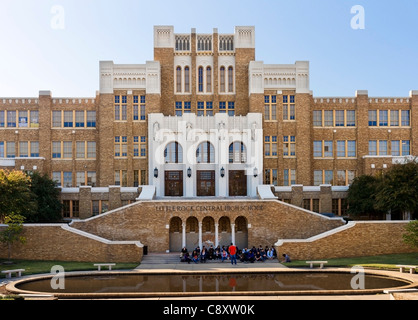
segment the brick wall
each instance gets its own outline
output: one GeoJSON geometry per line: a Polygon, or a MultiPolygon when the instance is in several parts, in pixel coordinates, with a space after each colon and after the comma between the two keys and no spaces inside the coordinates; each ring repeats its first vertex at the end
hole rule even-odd
{"type": "MultiPolygon", "coordinates": [[[[142,247],[134,242],[119,243],[95,238],[90,235],[86,236],[75,230],[64,225],[38,224],[36,225],[25,225],[23,235],[27,239],[25,244],[15,243],[12,248],[12,259],[43,260],[70,261],[99,262],[140,262],[142,258],[142,247]]],[[[7,259],[8,251],[6,246],[0,244],[0,258],[7,259]]]]}
{"type": "Polygon", "coordinates": [[[286,253],[294,260],[326,259],[348,257],[368,256],[388,254],[418,252],[418,248],[411,248],[403,242],[402,236],[405,232],[405,227],[408,222],[394,221],[380,222],[352,222],[341,228],[339,232],[331,232],[316,239],[309,239],[312,241],[304,241],[290,240],[280,241],[276,243],[276,249],[279,255],[286,253]]]}

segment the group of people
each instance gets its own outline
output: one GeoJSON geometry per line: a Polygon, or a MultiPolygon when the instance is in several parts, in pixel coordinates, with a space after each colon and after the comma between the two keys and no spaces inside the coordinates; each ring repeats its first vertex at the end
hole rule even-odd
{"type": "Polygon", "coordinates": [[[247,248],[241,249],[231,243],[231,245],[219,247],[219,245],[215,248],[211,245],[208,250],[204,245],[201,250],[198,246],[190,253],[185,246],[181,251],[180,257],[181,261],[189,263],[193,262],[196,263],[200,262],[203,263],[209,260],[217,260],[223,262],[228,259],[232,264],[236,264],[237,260],[245,263],[248,262],[252,263],[256,261],[263,262],[266,260],[272,260],[277,258],[277,253],[274,247],[267,247],[264,248],[260,245],[257,249],[253,246],[251,249],[247,248]]]}

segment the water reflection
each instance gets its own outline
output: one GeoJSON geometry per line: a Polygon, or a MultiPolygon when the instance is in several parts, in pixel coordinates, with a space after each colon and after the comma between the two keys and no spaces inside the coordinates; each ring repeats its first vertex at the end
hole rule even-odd
{"type": "MultiPolygon", "coordinates": [[[[261,273],[241,274],[173,275],[150,275],[128,274],[116,274],[100,276],[73,276],[65,278],[65,290],[53,290],[50,285],[50,280],[38,280],[18,285],[18,289],[32,291],[66,293],[140,293],[163,292],[181,292],[185,293],[208,292],[233,292],[282,291],[305,290],[313,291],[318,290],[351,290],[351,280],[354,275],[347,273],[304,273],[261,273]]],[[[366,274],[365,283],[367,289],[389,288],[403,286],[408,283],[401,280],[366,274]]]]}

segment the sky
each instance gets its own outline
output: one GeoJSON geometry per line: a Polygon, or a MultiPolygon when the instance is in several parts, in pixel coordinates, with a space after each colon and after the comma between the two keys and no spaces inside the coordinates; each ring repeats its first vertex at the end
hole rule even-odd
{"type": "Polygon", "coordinates": [[[412,0],[256,0],[213,0],[209,1],[189,0],[117,0],[0,0],[0,97],[37,97],[40,90],[51,90],[53,97],[94,97],[99,87],[99,60],[112,60],[117,64],[141,64],[153,59],[153,29],[155,25],[173,25],[176,33],[188,33],[195,27],[197,33],[210,33],[217,27],[219,33],[234,33],[234,26],[255,26],[256,36],[256,60],[269,64],[292,64],[299,60],[310,60],[310,87],[315,97],[353,97],[356,90],[368,90],[371,97],[409,97],[409,90],[418,90],[418,43],[417,39],[418,23],[418,1],[412,0]],[[363,11],[351,10],[355,6],[361,6],[363,11]]]}

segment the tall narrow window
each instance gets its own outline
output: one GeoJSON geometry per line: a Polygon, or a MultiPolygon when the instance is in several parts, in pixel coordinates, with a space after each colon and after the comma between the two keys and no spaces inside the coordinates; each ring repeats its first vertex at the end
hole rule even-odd
{"type": "Polygon", "coordinates": [[[181,68],[179,65],[176,69],[176,92],[179,93],[182,91],[182,81],[181,68]]]}
{"type": "Polygon", "coordinates": [[[211,92],[212,90],[212,71],[211,67],[207,67],[206,70],[206,90],[207,92],[211,92]]]}
{"type": "Polygon", "coordinates": [[[203,92],[203,67],[199,67],[198,70],[198,92],[203,92]]]}
{"type": "Polygon", "coordinates": [[[164,151],[165,164],[166,163],[182,163],[183,161],[183,152],[182,148],[180,144],[176,142],[172,142],[167,145],[167,146],[164,151]]]}
{"type": "Polygon", "coordinates": [[[190,70],[188,66],[186,67],[185,68],[185,91],[186,93],[190,92],[190,70]]]}
{"type": "Polygon", "coordinates": [[[228,69],[228,92],[234,92],[234,75],[233,68],[231,65],[228,69]]]}
{"type": "Polygon", "coordinates": [[[243,142],[234,142],[230,144],[229,149],[229,163],[246,163],[246,148],[243,142]]]}
{"type": "Polygon", "coordinates": [[[225,92],[225,68],[223,65],[220,69],[220,92],[225,92]]]}

